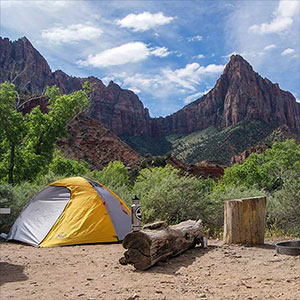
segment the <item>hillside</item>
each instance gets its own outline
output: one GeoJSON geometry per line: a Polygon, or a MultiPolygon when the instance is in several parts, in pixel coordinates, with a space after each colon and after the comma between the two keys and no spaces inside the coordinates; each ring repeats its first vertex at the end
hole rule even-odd
{"type": "Polygon", "coordinates": [[[231,159],[231,166],[235,163],[243,163],[244,160],[252,153],[258,153],[258,154],[262,153],[267,149],[271,148],[274,143],[277,142],[282,142],[288,139],[292,139],[295,140],[296,144],[300,144],[300,136],[291,132],[287,126],[280,126],[273,131],[264,139],[258,144],[251,147],[247,149],[238,155],[234,155],[231,159]]]}
{"type": "Polygon", "coordinates": [[[67,125],[67,137],[63,138],[58,141],[57,145],[65,157],[78,159],[86,161],[93,169],[101,169],[107,166],[109,162],[117,160],[122,162],[126,166],[131,167],[142,162],[143,157],[123,142],[113,133],[97,121],[82,115],[80,115],[69,121],[67,125]]]}
{"type": "Polygon", "coordinates": [[[248,122],[242,122],[234,126],[232,126],[221,131],[217,131],[214,129],[197,132],[187,136],[181,139],[177,139],[172,152],[174,156],[188,163],[194,163],[205,160],[210,163],[215,163],[223,165],[229,165],[230,163],[231,157],[242,152],[250,147],[250,146],[255,145],[271,133],[272,127],[260,121],[250,121],[248,122]]]}

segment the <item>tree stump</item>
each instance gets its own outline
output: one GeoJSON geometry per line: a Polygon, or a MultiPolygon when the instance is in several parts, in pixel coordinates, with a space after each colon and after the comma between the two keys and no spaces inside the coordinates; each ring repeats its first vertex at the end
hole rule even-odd
{"type": "Polygon", "coordinates": [[[224,242],[228,244],[238,244],[257,245],[264,244],[265,219],[266,197],[255,197],[251,198],[247,198],[243,199],[226,201],[224,209],[224,242]]]}
{"type": "Polygon", "coordinates": [[[124,237],[123,246],[126,250],[123,257],[119,260],[121,264],[133,264],[136,269],[141,270],[145,270],[149,268],[159,261],[164,261],[171,257],[176,256],[202,242],[203,234],[203,228],[201,219],[197,221],[189,220],[176,225],[166,227],[162,224],[156,222],[154,226],[147,225],[148,231],[147,229],[135,232],[131,232],[124,237]],[[148,229],[154,228],[154,230],[150,230],[148,229]]]}

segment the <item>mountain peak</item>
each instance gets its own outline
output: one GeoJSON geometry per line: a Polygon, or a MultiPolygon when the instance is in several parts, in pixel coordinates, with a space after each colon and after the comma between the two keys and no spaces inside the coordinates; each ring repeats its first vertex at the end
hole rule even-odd
{"type": "Polygon", "coordinates": [[[254,72],[253,68],[252,67],[241,55],[235,54],[230,57],[230,61],[229,62],[226,66],[224,70],[224,74],[226,74],[230,76],[233,75],[233,76],[238,75],[243,71],[246,73],[250,73],[254,72]]]}

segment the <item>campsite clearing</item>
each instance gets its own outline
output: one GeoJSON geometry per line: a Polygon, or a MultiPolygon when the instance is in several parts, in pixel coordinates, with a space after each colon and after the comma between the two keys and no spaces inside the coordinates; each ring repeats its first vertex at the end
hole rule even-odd
{"type": "Polygon", "coordinates": [[[131,266],[121,266],[118,261],[125,251],[121,244],[106,244],[44,248],[35,248],[31,246],[13,243],[0,243],[0,276],[1,280],[0,299],[41,299],[45,300],[56,299],[158,299],[162,300],[185,299],[210,299],[215,300],[222,299],[239,300],[252,299],[277,299],[296,300],[300,299],[300,256],[289,256],[281,255],[275,256],[274,244],[279,240],[267,240],[265,246],[253,247],[222,245],[222,241],[209,240],[207,249],[196,247],[164,263],[159,264],[146,271],[137,271],[131,266]]]}

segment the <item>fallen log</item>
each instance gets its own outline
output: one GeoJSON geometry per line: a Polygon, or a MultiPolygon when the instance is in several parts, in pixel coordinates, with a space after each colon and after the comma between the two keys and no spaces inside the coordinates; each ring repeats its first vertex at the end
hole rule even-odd
{"type": "Polygon", "coordinates": [[[126,250],[123,257],[118,261],[122,264],[133,264],[137,270],[145,270],[149,268],[159,261],[164,261],[171,257],[176,256],[189,249],[194,247],[202,242],[204,236],[202,223],[201,219],[197,221],[189,220],[179,224],[165,227],[165,225],[161,223],[155,223],[154,226],[148,225],[144,227],[144,230],[130,233],[126,235],[123,241],[123,246],[126,250]]]}

